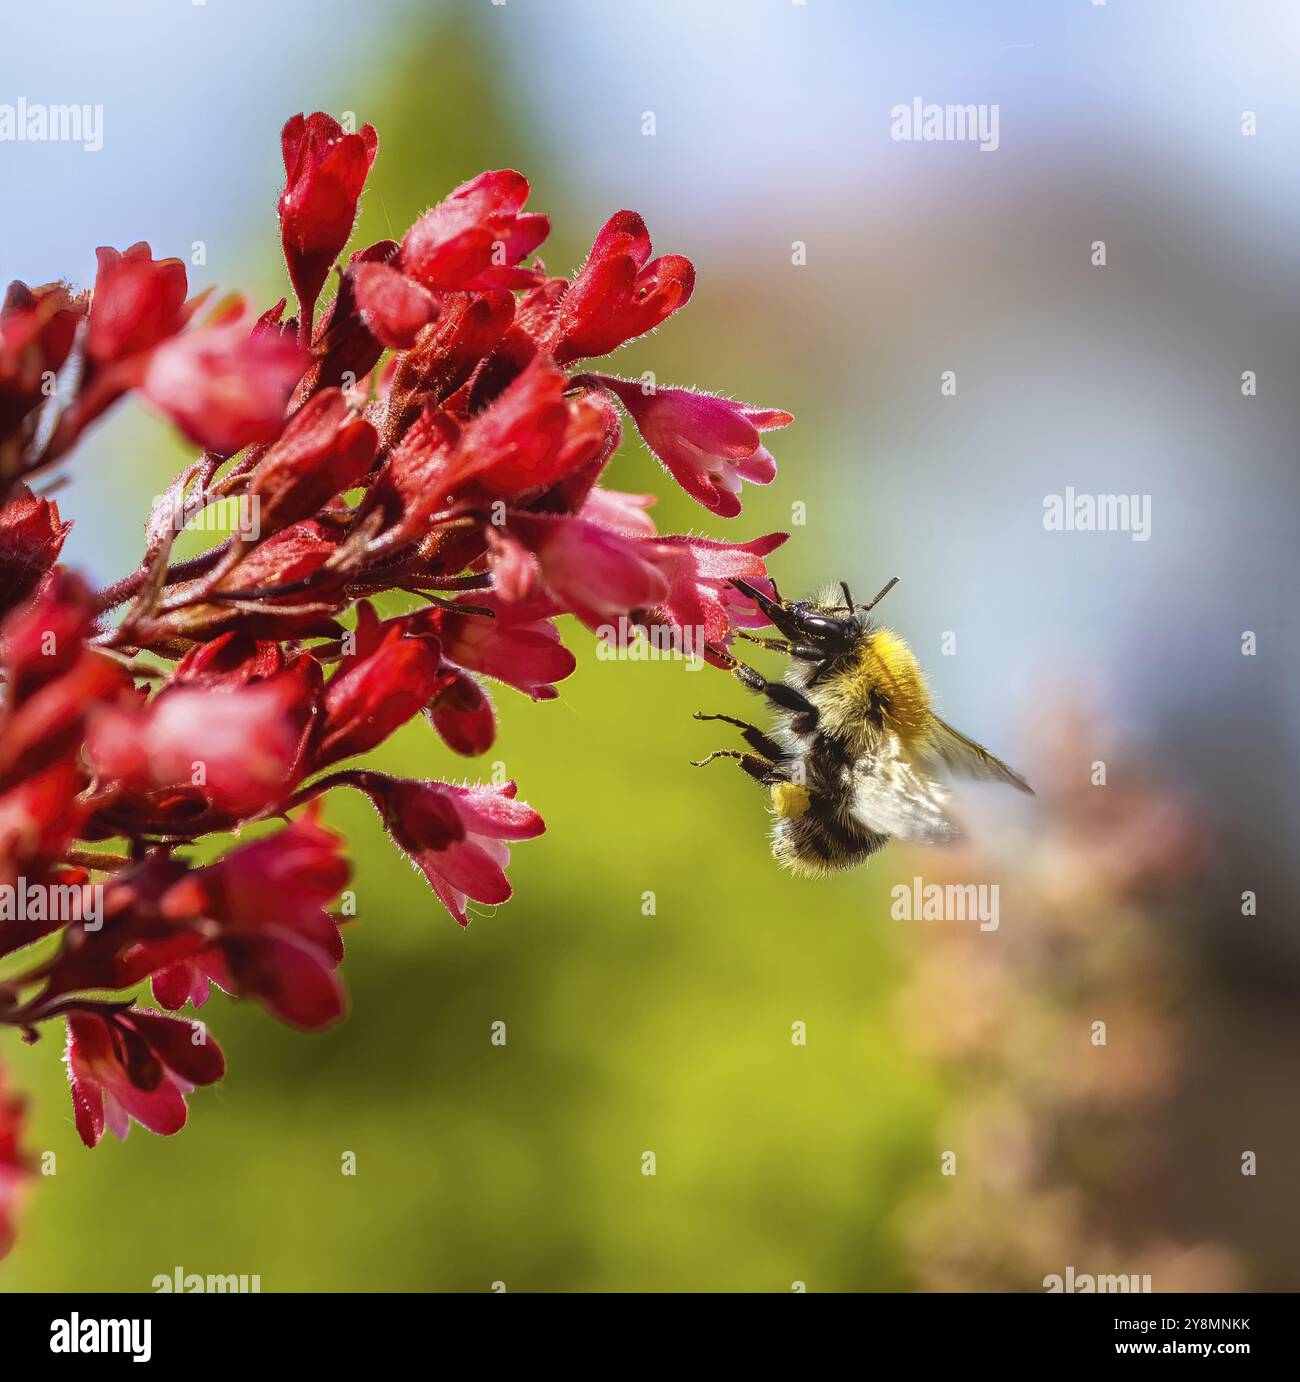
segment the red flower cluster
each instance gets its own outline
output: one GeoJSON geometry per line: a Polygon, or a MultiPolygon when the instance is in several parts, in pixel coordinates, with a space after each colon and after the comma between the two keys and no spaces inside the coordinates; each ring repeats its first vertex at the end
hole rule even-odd
{"type": "MultiPolygon", "coordinates": [[[[280,235],[296,299],[254,316],[233,299],[203,314],[179,259],[155,259],[148,245],[99,252],[94,291],[11,285],[0,318],[0,956],[40,943],[0,987],[0,1020],[34,1038],[45,1021],[64,1018],[76,1126],[88,1146],[134,1121],[165,1135],[184,1125],[188,1091],[222,1078],[224,1058],[201,1021],[163,1016],[124,995],[147,981],[163,1009],[203,1005],[213,984],[307,1030],[344,1016],[340,922],[327,909],[349,876],[338,838],[320,824],[316,800],[335,786],[358,789],[461,926],[469,904],[506,901],[509,843],[541,834],[542,818],[506,787],[400,779],[349,763],[421,713],[454,754],[482,755],[495,739],[490,679],[545,701],[576,665],[553,621],[568,613],[592,629],[657,626],[721,659],[736,626],[761,622],[730,582],[761,579],[780,533],[737,544],[656,533],[642,497],[602,486],[626,413],[687,492],[718,516],[739,513],[741,482],[768,483],[775,465],[758,434],[789,423],[789,414],[571,368],[656,328],[690,299],[695,271],[680,255],[655,257],[641,217],[619,211],[598,234],[585,264],[572,278],[550,278],[531,257],[549,232],[548,217],[525,209],[530,186],[513,170],[481,173],[421,217],[400,242],[370,244],[340,263],[379,141],[318,113],[284,126],[280,235]],[[201,449],[154,508],[139,569],[98,593],[56,563],[69,526],[31,484],[68,458],[87,426],[134,392],[201,449]],[[237,533],[189,562],[171,559],[177,531],[208,506],[232,498],[243,507],[237,533]],[[277,820],[282,824],[202,865],[188,851],[203,838],[277,820]],[[410,612],[381,618],[373,598],[400,591],[410,612]],[[331,273],[338,279],[332,301],[315,310],[331,273]]],[[[16,1146],[20,1106],[0,1092],[0,1250],[22,1162],[16,1146]]]]}

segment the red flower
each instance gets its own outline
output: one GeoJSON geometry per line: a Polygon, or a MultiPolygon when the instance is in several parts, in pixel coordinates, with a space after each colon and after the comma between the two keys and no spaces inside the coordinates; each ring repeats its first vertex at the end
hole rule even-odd
{"type": "Polygon", "coordinates": [[[306,358],[294,342],[270,330],[252,331],[238,320],[225,322],[188,332],[165,342],[151,356],[142,382],[142,393],[196,445],[225,457],[252,443],[274,440],[282,428],[287,400],[303,371],[306,358]]]}
{"type": "MultiPolygon", "coordinates": [[[[353,254],[339,279],[338,292],[325,314],[313,338],[312,363],[299,386],[299,397],[305,397],[317,389],[365,380],[383,352],[383,344],[366,325],[357,296],[357,279],[368,265],[386,265],[397,255],[399,246],[393,241],[381,241],[353,254]]],[[[387,310],[393,310],[388,303],[380,303],[387,310]]]]}
{"type": "Polygon", "coordinates": [[[208,642],[196,644],[176,666],[172,684],[185,684],[193,687],[229,689],[273,676],[285,666],[285,655],[278,641],[254,639],[247,631],[240,629],[227,632],[208,642]]]}
{"type": "Polygon", "coordinates": [[[78,323],[85,312],[84,300],[75,300],[63,284],[52,284],[31,288],[17,280],[9,285],[0,314],[0,438],[8,437],[48,394],[49,377],[60,371],[72,347],[78,323]]]}
{"type": "Polygon", "coordinates": [[[632,417],[645,442],[692,498],[720,517],[735,517],[741,510],[741,481],[767,485],[775,476],[777,463],[762,444],[760,432],[782,428],[793,421],[793,414],[780,410],[759,408],[712,395],[679,388],[655,388],[648,392],[637,382],[599,375],[591,377],[616,395],[632,417]]]}
{"type": "Polygon", "coordinates": [[[132,1008],[112,1013],[74,1012],[68,1018],[67,1062],[77,1131],[88,1148],[98,1144],[106,1126],[120,1139],[126,1139],[131,1118],[158,1135],[170,1136],[182,1129],[188,1116],[184,1095],[197,1086],[215,1083],[225,1072],[224,1054],[199,1025],[132,1008]]]}
{"type": "Polygon", "coordinates": [[[85,646],[93,621],[90,593],[80,579],[56,567],[45,577],[36,596],[9,615],[0,631],[0,658],[5,672],[5,696],[0,702],[0,793],[75,753],[88,711],[98,702],[117,697],[131,684],[119,664],[85,646]]]}
{"type": "Polygon", "coordinates": [[[341,124],[329,115],[318,111],[309,116],[295,115],[283,127],[281,141],[287,182],[279,201],[282,246],[303,319],[308,319],[330,269],[348,241],[354,225],[359,199],[379,146],[375,130],[368,124],[355,134],[345,133],[341,124]]]}
{"type": "Polygon", "coordinates": [[[405,350],[415,344],[423,328],[439,316],[438,300],[428,289],[387,263],[377,262],[362,262],[351,265],[349,271],[361,319],[369,330],[384,346],[405,350]]]}
{"type": "Polygon", "coordinates": [[[359,606],[355,653],[343,659],[325,689],[325,718],[313,755],[313,766],[320,767],[371,749],[423,709],[455,676],[441,671],[438,640],[430,634],[413,633],[403,620],[381,623],[368,602],[359,606]]]}
{"type": "Polygon", "coordinates": [[[496,738],[496,719],[492,704],[486,693],[471,676],[449,667],[446,687],[440,690],[427,707],[427,713],[432,725],[442,739],[454,752],[471,757],[478,756],[488,751],[496,738]]]}
{"type": "Polygon", "coordinates": [[[543,833],[546,825],[536,811],[516,799],[516,784],[460,786],[436,781],[422,782],[368,773],[365,786],[394,839],[426,877],[433,890],[461,926],[467,926],[466,903],[470,899],[486,904],[504,903],[512,894],[505,872],[511,854],[506,842],[530,839],[543,833]]]}
{"type": "Polygon", "coordinates": [[[207,638],[235,629],[256,640],[281,639],[303,633],[334,637],[343,632],[328,613],[348,603],[341,589],[351,568],[340,559],[338,526],[309,520],[292,524],[255,545],[212,589],[200,581],[175,588],[172,605],[137,631],[149,641],[207,638]],[[205,593],[213,598],[201,601],[198,596],[205,593]]]}
{"type": "Polygon", "coordinates": [[[433,209],[425,213],[408,231],[402,243],[401,267],[424,285],[435,290],[481,291],[494,288],[532,287],[542,276],[536,271],[515,267],[544,241],[551,227],[547,215],[522,212],[530,190],[528,180],[512,169],[485,172],[459,186],[433,209]]]}
{"type": "MultiPolygon", "coordinates": [[[[278,589],[284,586],[309,585],[311,589],[300,594],[280,593],[274,603],[279,609],[298,601],[319,600],[329,587],[319,579],[323,568],[337,556],[338,544],[337,529],[308,518],[289,525],[265,539],[249,552],[216,587],[223,597],[233,599],[236,592],[250,600],[258,599],[263,589],[278,589]]],[[[258,637],[257,629],[264,621],[257,618],[254,610],[244,609],[244,618],[237,621],[244,631],[258,637]]]]}
{"type": "MultiPolygon", "coordinates": [[[[43,871],[46,866],[60,859],[78,833],[88,812],[84,804],[76,800],[82,782],[74,764],[60,762],[30,776],[0,796],[0,884],[14,885],[19,875],[43,871]]],[[[19,933],[8,923],[0,923],[0,954],[5,954],[25,941],[16,939],[19,933]]]]}
{"type": "Polygon", "coordinates": [[[385,517],[384,543],[399,546],[425,533],[428,519],[442,507],[446,489],[445,478],[461,429],[456,421],[440,410],[428,405],[409,425],[371,487],[364,510],[378,509],[385,517]]]}
{"type": "MultiPolygon", "coordinates": [[[[76,799],[83,782],[73,763],[56,763],[0,795],[0,882],[12,887],[22,875],[29,879],[47,872],[61,858],[80,831],[89,812],[85,804],[76,799]]],[[[18,920],[0,920],[0,955],[6,955],[59,924],[55,917],[47,928],[38,918],[31,918],[41,929],[29,932],[18,920]]]]}
{"type": "MultiPolygon", "coordinates": [[[[528,182],[515,171],[489,171],[457,188],[406,232],[353,253],[319,322],[315,305],[351,234],[377,140],[317,112],[284,125],[280,236],[300,310],[287,314],[285,298],[251,321],[236,297],[196,328],[182,262],[154,259],[147,244],[101,252],[94,291],[11,285],[0,320],[0,881],[64,888],[85,907],[102,880],[102,905],[83,926],[43,916],[0,922],[0,1023],[27,1032],[63,1015],[78,1132],[91,1144],[136,1120],[168,1134],[185,1122],[185,1091],[222,1075],[220,1051],[190,1044],[191,1026],[97,995],[129,993],[149,980],[164,1007],[204,1003],[213,983],[301,1028],[321,1028],[344,1015],[339,922],[325,909],[348,878],[338,839],[315,819],[320,798],[338,786],[362,789],[460,925],[471,900],[491,905],[509,898],[509,842],[541,834],[542,819],[506,788],[398,779],[340,761],[372,750],[421,711],[453,753],[484,754],[497,735],[488,677],[546,701],[576,666],[553,621],[567,611],[597,631],[659,621],[720,662],[733,631],[764,620],[733,582],[761,587],[777,534],[740,544],[656,535],[647,495],[624,494],[599,484],[621,441],[625,409],[685,488],[718,514],[737,513],[742,482],[766,483],[775,469],[759,435],[790,416],[675,389],[645,397],[630,382],[567,371],[654,329],[690,298],[695,270],[680,255],[655,258],[641,217],[621,211],[604,226],[574,279],[548,279],[533,258],[550,225],[526,209],[528,182]],[[133,388],[199,446],[148,514],[139,563],[95,594],[57,565],[68,526],[31,477],[65,465],[89,424],[133,388]],[[222,499],[249,505],[232,536],[180,554],[176,515],[214,517],[222,499]],[[308,816],[272,833],[261,824],[310,803],[308,816]],[[261,838],[232,847],[224,836],[252,828],[261,838]]],[[[0,1093],[0,1240],[6,1235],[12,1182],[14,1105],[0,1093]]]]}
{"type": "Polygon", "coordinates": [[[350,409],[340,389],[327,389],[315,395],[296,413],[252,473],[249,491],[258,505],[258,518],[262,535],[269,535],[292,523],[311,517],[336,495],[354,485],[369,469],[378,441],[373,426],[350,409]]]}
{"type": "Polygon", "coordinates": [[[93,598],[82,578],[62,568],[54,568],[45,575],[33,599],[10,614],[0,630],[0,653],[7,676],[9,704],[15,706],[35,689],[67,671],[78,659],[94,625],[93,598]]]}
{"type": "Polygon", "coordinates": [[[38,687],[16,707],[0,714],[0,791],[4,791],[75,753],[82,735],[88,711],[122,693],[127,685],[121,666],[94,651],[83,651],[67,672],[38,687]]]}
{"type": "Polygon", "coordinates": [[[605,443],[606,421],[604,414],[581,398],[565,398],[569,380],[539,354],[494,401],[466,427],[441,483],[441,493],[462,497],[517,500],[536,495],[597,456],[605,443]]]}
{"type": "Polygon", "coordinates": [[[146,352],[178,332],[186,322],[187,277],[184,262],[175,258],[154,260],[149,245],[142,241],[121,252],[105,247],[97,249],[98,268],[87,327],[86,352],[90,359],[101,366],[146,352]]]}
{"type": "Polygon", "coordinates": [[[688,259],[673,254],[650,261],[651,243],[644,221],[636,212],[620,211],[607,222],[596,238],[587,261],[560,298],[551,324],[542,341],[560,363],[606,354],[628,341],[649,332],[689,301],[694,286],[694,267],[688,259]]]}
{"type": "Polygon", "coordinates": [[[384,432],[386,442],[395,443],[429,405],[440,405],[462,387],[502,338],[513,319],[515,300],[509,292],[497,290],[478,294],[454,294],[444,297],[439,315],[431,330],[424,332],[414,348],[396,356],[390,382],[384,432]]]}
{"type": "Polygon", "coordinates": [[[336,920],[324,909],[348,880],[349,868],[340,853],[341,840],[308,815],[270,837],[236,848],[216,863],[190,873],[162,897],[163,912],[176,918],[201,917],[214,924],[215,941],[207,950],[159,969],[153,980],[154,994],[163,1005],[174,1010],[190,1000],[198,1007],[206,1001],[210,982],[234,995],[254,998],[281,1020],[304,1029],[318,1029],[344,1017],[347,999],[335,972],[344,954],[336,920]]]}
{"type": "Polygon", "coordinates": [[[61,522],[57,503],[34,495],[27,487],[20,485],[7,502],[0,505],[0,618],[28,597],[57,559],[71,526],[70,522],[61,522]]]}
{"type": "Polygon", "coordinates": [[[26,1102],[22,1097],[8,1092],[3,1071],[0,1067],[0,1259],[4,1258],[12,1246],[14,1235],[14,1214],[23,1182],[30,1176],[32,1169],[29,1160],[20,1150],[20,1141],[26,1110],[26,1102]]]}

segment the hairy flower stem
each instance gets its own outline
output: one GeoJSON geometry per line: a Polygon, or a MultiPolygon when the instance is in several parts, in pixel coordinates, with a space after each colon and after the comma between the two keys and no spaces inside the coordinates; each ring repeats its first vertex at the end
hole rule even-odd
{"type": "MultiPolygon", "coordinates": [[[[208,573],[223,559],[233,540],[228,540],[194,558],[171,565],[163,578],[162,585],[168,586],[190,580],[208,573]]],[[[139,592],[148,578],[149,571],[143,567],[96,593],[94,597],[95,609],[102,614],[129,599],[139,592]]]]}

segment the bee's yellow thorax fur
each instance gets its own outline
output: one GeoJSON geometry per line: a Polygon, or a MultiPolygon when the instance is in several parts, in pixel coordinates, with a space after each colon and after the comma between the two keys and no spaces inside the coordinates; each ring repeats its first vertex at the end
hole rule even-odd
{"type": "Polygon", "coordinates": [[[931,717],[931,697],[922,672],[910,648],[904,640],[889,629],[878,629],[868,639],[861,654],[859,675],[884,703],[885,720],[905,741],[922,739],[928,734],[931,717]]]}
{"type": "Polygon", "coordinates": [[[889,629],[876,629],[863,639],[854,662],[816,688],[816,697],[822,710],[824,728],[847,733],[860,726],[865,731],[869,729],[873,707],[883,718],[884,725],[908,744],[926,739],[931,723],[931,697],[920,667],[905,641],[889,629]]]}

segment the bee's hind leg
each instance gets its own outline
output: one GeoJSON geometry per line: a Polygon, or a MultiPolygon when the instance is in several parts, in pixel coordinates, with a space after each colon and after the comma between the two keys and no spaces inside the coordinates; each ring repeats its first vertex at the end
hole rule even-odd
{"type": "Polygon", "coordinates": [[[742,737],[750,747],[769,760],[781,759],[785,754],[783,747],[759,728],[739,719],[723,714],[708,714],[696,711],[694,718],[701,721],[721,721],[734,726],[742,731],[742,737]]]}
{"type": "Polygon", "coordinates": [[[693,766],[702,767],[716,759],[727,758],[736,760],[744,772],[770,791],[771,808],[776,817],[783,819],[796,819],[810,810],[811,798],[808,788],[799,781],[790,779],[799,776],[778,762],[771,762],[757,755],[733,750],[711,752],[705,759],[693,762],[693,766]]]}
{"type": "Polygon", "coordinates": [[[734,759],[745,773],[761,784],[767,786],[784,780],[777,765],[756,754],[743,752],[736,750],[720,750],[711,753],[701,760],[692,760],[692,766],[703,767],[717,759],[734,759]]]}

